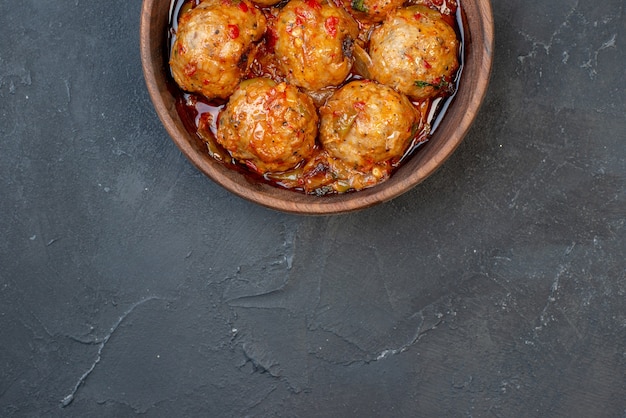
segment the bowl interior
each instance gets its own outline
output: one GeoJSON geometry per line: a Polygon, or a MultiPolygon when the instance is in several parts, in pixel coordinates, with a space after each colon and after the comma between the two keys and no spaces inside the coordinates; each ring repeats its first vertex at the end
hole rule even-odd
{"type": "Polygon", "coordinates": [[[438,127],[428,142],[422,146],[386,181],[374,187],[357,192],[319,197],[282,189],[256,181],[236,170],[232,170],[210,157],[202,141],[187,131],[177,112],[175,98],[169,89],[166,38],[171,0],[143,0],[141,16],[140,39],[140,51],[146,84],[156,111],[168,133],[185,156],[200,170],[213,180],[238,196],[270,208],[291,213],[319,215],[341,213],[363,209],[396,197],[420,183],[435,171],[452,153],[462,141],[477,113],[486,92],[491,69],[494,31],[490,0],[467,0],[459,1],[463,13],[464,45],[464,65],[460,83],[455,97],[438,127]]]}

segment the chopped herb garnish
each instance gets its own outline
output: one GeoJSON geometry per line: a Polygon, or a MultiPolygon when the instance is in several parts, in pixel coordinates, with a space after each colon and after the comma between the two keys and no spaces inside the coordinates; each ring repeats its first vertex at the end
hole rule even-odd
{"type": "Polygon", "coordinates": [[[414,85],[420,88],[423,88],[431,86],[434,86],[430,83],[425,81],[416,81],[414,85]]]}
{"type": "Polygon", "coordinates": [[[364,4],[364,0],[352,0],[351,2],[351,6],[354,10],[366,13],[368,12],[368,10],[365,6],[364,4]]]}
{"type": "Polygon", "coordinates": [[[432,87],[436,89],[446,88],[449,84],[450,83],[446,81],[442,78],[437,84],[419,80],[414,83],[418,88],[432,87]]]}

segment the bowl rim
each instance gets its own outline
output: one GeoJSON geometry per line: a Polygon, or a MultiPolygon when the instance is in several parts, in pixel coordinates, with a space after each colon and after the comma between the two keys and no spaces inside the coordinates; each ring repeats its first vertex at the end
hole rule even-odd
{"type": "MultiPolygon", "coordinates": [[[[245,175],[225,166],[208,155],[201,155],[190,141],[190,134],[182,125],[181,121],[172,117],[172,113],[177,114],[172,101],[166,101],[163,95],[166,76],[160,73],[153,62],[163,61],[163,67],[159,70],[165,70],[163,41],[165,37],[164,31],[161,39],[155,40],[152,34],[159,21],[153,10],[158,1],[170,3],[173,0],[142,0],[140,23],[140,53],[145,83],[151,100],[157,114],[168,134],[179,149],[192,164],[212,180],[237,196],[265,207],[288,213],[307,215],[326,215],[347,213],[362,210],[393,199],[413,188],[434,173],[462,142],[470,128],[484,100],[491,75],[494,44],[494,25],[491,0],[456,0],[463,11],[462,2],[472,1],[480,11],[476,14],[481,20],[480,44],[475,44],[472,39],[474,34],[466,33],[465,53],[467,62],[470,55],[478,60],[479,70],[476,74],[476,79],[472,80],[472,91],[469,106],[465,108],[452,134],[430,159],[424,162],[403,178],[392,181],[397,172],[386,181],[373,187],[355,192],[318,197],[251,181],[245,175]]],[[[469,25],[465,25],[465,32],[469,31],[469,25]]],[[[399,170],[403,169],[407,162],[399,170]]]]}

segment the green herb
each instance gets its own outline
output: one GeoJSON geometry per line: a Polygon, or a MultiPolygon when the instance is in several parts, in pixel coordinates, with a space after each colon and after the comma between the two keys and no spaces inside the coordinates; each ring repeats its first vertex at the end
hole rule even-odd
{"type": "Polygon", "coordinates": [[[420,125],[419,123],[414,123],[411,128],[410,138],[414,138],[417,133],[419,129],[420,125]]]}
{"type": "Polygon", "coordinates": [[[352,0],[351,5],[352,9],[362,12],[367,13],[368,11],[364,4],[364,0],[352,0]]]}
{"type": "Polygon", "coordinates": [[[448,88],[449,82],[445,81],[442,77],[439,82],[436,84],[420,80],[414,82],[415,86],[420,87],[418,88],[432,87],[436,89],[448,88]]]}
{"type": "Polygon", "coordinates": [[[420,87],[418,88],[423,88],[431,86],[435,87],[434,86],[434,85],[428,82],[419,80],[421,81],[415,81],[415,86],[420,87]]]}

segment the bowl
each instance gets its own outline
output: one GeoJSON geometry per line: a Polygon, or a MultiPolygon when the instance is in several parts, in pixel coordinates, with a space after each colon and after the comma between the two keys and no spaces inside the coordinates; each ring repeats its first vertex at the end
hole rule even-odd
{"type": "Polygon", "coordinates": [[[478,112],[487,89],[491,70],[494,41],[494,26],[490,0],[459,0],[462,16],[464,43],[464,63],[458,89],[444,116],[428,141],[406,160],[388,180],[373,187],[359,191],[325,196],[306,195],[295,191],[283,189],[261,182],[239,170],[234,170],[213,159],[207,152],[205,144],[195,135],[189,133],[178,114],[176,106],[176,99],[172,92],[167,61],[167,30],[172,0],[143,0],[140,27],[140,52],[146,85],[155,109],[162,123],[174,142],[193,165],[215,182],[236,195],[263,206],[284,212],[307,215],[323,215],[345,213],[364,209],[392,199],[410,190],[427,178],[446,161],[463,140],[478,112]]]}

